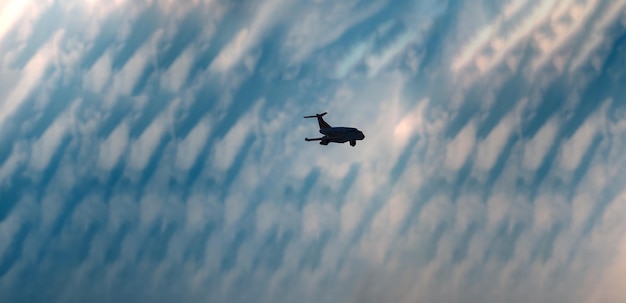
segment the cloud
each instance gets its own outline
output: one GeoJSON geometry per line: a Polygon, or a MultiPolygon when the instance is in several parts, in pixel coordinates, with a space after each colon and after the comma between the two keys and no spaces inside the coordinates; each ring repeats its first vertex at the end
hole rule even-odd
{"type": "Polygon", "coordinates": [[[448,169],[455,170],[459,170],[466,161],[469,155],[474,148],[476,137],[476,131],[475,127],[473,123],[469,123],[448,145],[446,151],[446,165],[448,169]]]}
{"type": "Polygon", "coordinates": [[[408,31],[398,37],[396,41],[386,49],[385,49],[383,53],[378,56],[368,56],[365,61],[369,68],[368,76],[373,77],[392,60],[406,49],[411,42],[415,39],[416,34],[410,31],[408,31]]]}
{"type": "MultiPolygon", "coordinates": [[[[113,91],[120,95],[130,95],[140,79],[144,70],[148,64],[152,64],[151,58],[153,57],[149,44],[145,44],[132,56],[119,72],[113,74],[113,91]]],[[[153,35],[152,39],[156,39],[160,33],[158,32],[153,35]]]]}
{"type": "Polygon", "coordinates": [[[313,52],[337,40],[350,28],[361,22],[382,9],[386,3],[383,1],[374,1],[363,6],[357,5],[357,1],[345,1],[340,3],[326,2],[322,2],[302,7],[293,15],[294,21],[287,35],[284,47],[284,51],[289,56],[291,64],[296,64],[304,60],[313,52]]]}
{"type": "Polygon", "coordinates": [[[456,71],[464,68],[472,62],[474,66],[478,68],[479,74],[485,75],[504,60],[510,57],[511,53],[524,42],[549,18],[552,8],[557,4],[558,0],[536,2],[526,4],[519,1],[510,2],[509,7],[502,12],[501,19],[497,19],[482,30],[480,34],[468,45],[468,49],[459,55],[454,59],[452,69],[456,71]],[[517,12],[522,11],[523,5],[532,8],[524,15],[524,19],[514,25],[511,31],[503,31],[507,35],[493,37],[492,33],[500,33],[504,24],[517,15],[517,12]],[[486,49],[493,50],[489,52],[482,52],[486,49]]]}
{"type": "Polygon", "coordinates": [[[561,149],[560,166],[569,171],[572,171],[580,165],[584,155],[589,149],[591,144],[593,144],[594,138],[598,131],[597,129],[601,127],[599,119],[595,117],[590,117],[583,124],[574,134],[574,135],[561,145],[561,149]]]}
{"type": "Polygon", "coordinates": [[[141,171],[145,169],[148,162],[156,150],[161,139],[164,134],[166,126],[164,125],[164,121],[160,119],[156,119],[137,139],[130,143],[129,163],[129,167],[139,171],[141,171]]]}
{"type": "Polygon", "coordinates": [[[249,34],[249,30],[246,28],[238,32],[234,39],[231,43],[227,45],[224,51],[220,53],[213,63],[211,65],[213,69],[223,72],[229,70],[235,63],[239,63],[241,58],[251,43],[248,38],[249,34]]]}
{"type": "Polygon", "coordinates": [[[595,289],[586,296],[586,302],[621,302],[626,298],[622,290],[621,283],[626,277],[626,262],[624,259],[625,252],[625,245],[623,240],[619,243],[618,250],[615,254],[610,266],[607,266],[605,270],[601,275],[601,280],[595,283],[595,289]]]}
{"type": "Polygon", "coordinates": [[[265,0],[256,11],[253,21],[247,26],[239,31],[217,56],[211,64],[210,69],[223,73],[229,71],[235,64],[242,63],[244,57],[255,44],[259,43],[266,31],[271,29],[274,23],[281,21],[279,16],[284,16],[291,4],[282,0],[265,0]]]}
{"type": "Polygon", "coordinates": [[[477,168],[486,171],[491,171],[499,158],[503,155],[506,146],[511,138],[519,135],[519,129],[521,122],[521,117],[528,104],[528,99],[522,99],[517,104],[515,109],[500,119],[498,123],[481,142],[477,143],[477,148],[475,162],[477,168]]]}
{"type": "Polygon", "coordinates": [[[550,147],[554,144],[558,130],[555,121],[549,121],[544,124],[534,137],[524,146],[524,163],[525,167],[532,171],[537,170],[546,156],[550,147]]]}
{"type": "Polygon", "coordinates": [[[15,24],[19,20],[23,13],[27,9],[28,2],[24,1],[11,1],[9,2],[5,2],[0,8],[1,12],[0,17],[0,34],[0,40],[1,42],[7,33],[15,24]]]}
{"type": "Polygon", "coordinates": [[[4,124],[6,119],[10,118],[26,99],[35,87],[41,80],[57,45],[59,41],[63,36],[63,32],[59,31],[55,36],[48,44],[40,49],[28,62],[24,69],[17,85],[0,105],[0,125],[4,124]]]}
{"type": "Polygon", "coordinates": [[[257,127],[258,123],[256,118],[261,107],[264,102],[263,100],[259,100],[259,102],[252,111],[248,113],[239,120],[240,122],[235,124],[222,139],[216,142],[214,146],[214,150],[212,159],[213,161],[213,167],[219,171],[223,172],[232,166],[238,151],[243,147],[245,141],[249,139],[249,134],[253,127],[257,127]]]}
{"type": "Polygon", "coordinates": [[[573,35],[580,32],[581,27],[585,25],[590,15],[594,13],[600,1],[588,1],[583,4],[578,3],[574,4],[573,1],[561,1],[560,5],[556,11],[552,16],[552,20],[549,24],[556,36],[546,39],[540,36],[535,38],[538,47],[542,53],[542,56],[538,57],[533,68],[536,71],[544,65],[551,59],[553,64],[561,71],[565,68],[565,55],[560,56],[554,54],[559,48],[563,47],[564,43],[571,40],[573,35]],[[564,17],[568,17],[572,20],[567,23],[560,21],[564,17]]]}
{"type": "Polygon", "coordinates": [[[0,169],[0,185],[6,184],[10,182],[10,177],[12,177],[20,167],[28,158],[28,153],[24,144],[15,144],[12,149],[11,154],[8,158],[2,165],[0,169]]]}
{"type": "Polygon", "coordinates": [[[338,64],[336,72],[336,76],[339,78],[344,78],[347,74],[356,64],[362,60],[366,53],[369,47],[369,43],[362,42],[353,48],[345,58],[338,64]]]}
{"type": "Polygon", "coordinates": [[[198,156],[199,156],[204,143],[208,138],[211,129],[208,121],[200,121],[192,130],[178,145],[176,163],[178,168],[187,171],[191,168],[196,161],[198,156]]]}
{"type": "Polygon", "coordinates": [[[609,72],[584,68],[604,63],[605,58],[621,59],[619,16],[622,2],[529,1],[492,1],[459,10],[460,1],[447,1],[444,12],[433,2],[327,1],[293,4],[275,0],[226,4],[212,1],[142,3],[97,1],[58,5],[65,17],[76,10],[86,13],[59,25],[61,29],[22,67],[9,65],[28,37],[29,16],[1,20],[2,48],[6,48],[0,83],[2,125],[0,183],[0,237],[0,301],[204,301],[333,302],[402,301],[446,302],[533,301],[568,302],[621,300],[617,279],[622,279],[624,148],[619,66],[609,72]],[[359,127],[367,136],[354,147],[336,144],[321,146],[301,139],[317,132],[316,123],[300,117],[324,110],[331,125],[359,127]],[[574,121],[586,104],[610,99],[582,121],[574,121]],[[149,5],[159,17],[144,24],[139,17],[149,5]],[[130,42],[133,34],[146,25],[149,36],[130,42]],[[602,82],[600,89],[578,80],[578,76],[602,82]],[[536,62],[545,75],[529,72],[536,62]],[[589,40],[591,33],[603,33],[601,38],[589,40]],[[570,53],[569,43],[582,45],[570,53]],[[162,71],[154,62],[167,63],[162,71]]]}
{"type": "Polygon", "coordinates": [[[54,122],[37,141],[33,143],[31,158],[29,163],[31,168],[37,170],[43,170],[49,165],[54,153],[56,153],[62,143],[62,141],[66,134],[66,127],[61,119],[54,122]]]}
{"type": "Polygon", "coordinates": [[[121,123],[100,145],[98,161],[100,167],[106,170],[111,170],[118,162],[128,147],[129,138],[128,137],[128,127],[126,123],[121,123]]]}
{"type": "Polygon", "coordinates": [[[179,56],[165,73],[161,75],[161,85],[171,91],[175,92],[180,91],[186,79],[191,68],[193,54],[190,54],[188,50],[179,56]]]}
{"type": "Polygon", "coordinates": [[[112,73],[111,65],[112,62],[109,54],[108,53],[101,56],[87,73],[85,73],[84,79],[86,88],[90,88],[97,93],[101,93],[105,87],[110,81],[112,73]]]}
{"type": "Polygon", "coordinates": [[[601,16],[597,18],[598,21],[593,24],[593,33],[590,33],[586,43],[582,45],[582,48],[572,60],[570,71],[576,71],[584,65],[589,64],[593,65],[598,70],[600,69],[598,56],[601,56],[602,50],[606,54],[607,42],[611,40],[608,36],[607,32],[610,27],[623,12],[626,5],[626,1],[612,1],[608,7],[604,9],[601,16]]]}

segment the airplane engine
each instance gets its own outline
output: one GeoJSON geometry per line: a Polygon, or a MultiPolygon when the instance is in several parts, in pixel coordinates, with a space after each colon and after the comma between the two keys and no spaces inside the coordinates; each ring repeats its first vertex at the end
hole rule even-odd
{"type": "Polygon", "coordinates": [[[351,140],[350,143],[350,145],[354,147],[356,145],[356,141],[355,140],[351,140]]]}

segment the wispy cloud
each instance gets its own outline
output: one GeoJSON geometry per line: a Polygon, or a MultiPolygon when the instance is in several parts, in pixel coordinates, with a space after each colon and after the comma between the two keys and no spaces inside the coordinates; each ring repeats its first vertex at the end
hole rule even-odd
{"type": "Polygon", "coordinates": [[[47,45],[41,48],[22,70],[20,80],[16,86],[2,103],[2,108],[0,116],[0,125],[4,124],[7,118],[10,118],[19,108],[36,86],[41,80],[49,63],[49,61],[58,47],[58,43],[64,33],[59,32],[53,40],[47,45]]]}
{"type": "Polygon", "coordinates": [[[2,20],[0,24],[0,41],[2,41],[4,37],[7,33],[15,24],[22,16],[27,7],[28,2],[22,1],[9,1],[11,2],[6,2],[0,7],[1,11],[0,20],[2,20]]]}
{"type": "Polygon", "coordinates": [[[382,9],[386,5],[385,1],[373,1],[363,4],[356,1],[345,1],[340,3],[322,2],[309,4],[302,7],[293,15],[293,24],[288,32],[284,46],[285,51],[293,63],[298,63],[305,59],[313,52],[337,40],[349,29],[382,9]]]}
{"type": "Polygon", "coordinates": [[[238,32],[231,42],[224,47],[213,61],[210,68],[220,72],[225,72],[231,69],[233,65],[243,63],[247,66],[246,61],[242,59],[246,56],[248,52],[255,44],[259,43],[268,30],[282,18],[289,13],[289,9],[291,4],[287,1],[279,0],[266,0],[260,6],[256,12],[253,21],[238,32]]]}
{"type": "Polygon", "coordinates": [[[405,3],[367,1],[292,3],[270,0],[261,2],[177,1],[77,1],[38,6],[39,2],[7,2],[0,6],[0,46],[5,51],[0,61],[0,125],[0,301],[223,301],[302,302],[425,301],[590,302],[623,300],[617,280],[623,278],[625,132],[621,87],[622,71],[617,63],[622,61],[624,1],[491,1],[460,10],[461,1],[412,1],[405,3]],[[367,137],[355,146],[304,142],[303,138],[317,133],[317,123],[300,117],[324,110],[332,126],[357,126],[367,137]],[[46,37],[36,36],[31,27],[63,15],[46,37]]]}

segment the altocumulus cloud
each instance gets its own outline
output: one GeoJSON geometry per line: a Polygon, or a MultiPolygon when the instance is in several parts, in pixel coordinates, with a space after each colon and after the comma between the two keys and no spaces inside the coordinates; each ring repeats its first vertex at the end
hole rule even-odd
{"type": "Polygon", "coordinates": [[[626,1],[621,0],[329,1],[148,1],[13,1],[0,2],[0,302],[22,302],[621,302],[626,301],[621,281],[626,278],[626,142],[625,73],[626,1]],[[327,110],[329,123],[359,126],[368,138],[355,146],[306,144],[302,138],[316,131],[316,124],[300,116],[327,110]]]}

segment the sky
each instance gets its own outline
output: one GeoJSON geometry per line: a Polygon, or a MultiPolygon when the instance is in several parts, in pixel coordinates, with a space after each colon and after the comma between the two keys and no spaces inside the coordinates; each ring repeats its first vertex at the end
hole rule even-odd
{"type": "Polygon", "coordinates": [[[626,0],[301,0],[0,0],[0,302],[567,302],[626,302],[626,85],[626,0]],[[353,148],[348,144],[319,145],[302,139],[319,136],[317,122],[301,117],[325,111],[329,125],[358,127],[367,137],[353,148]]]}

